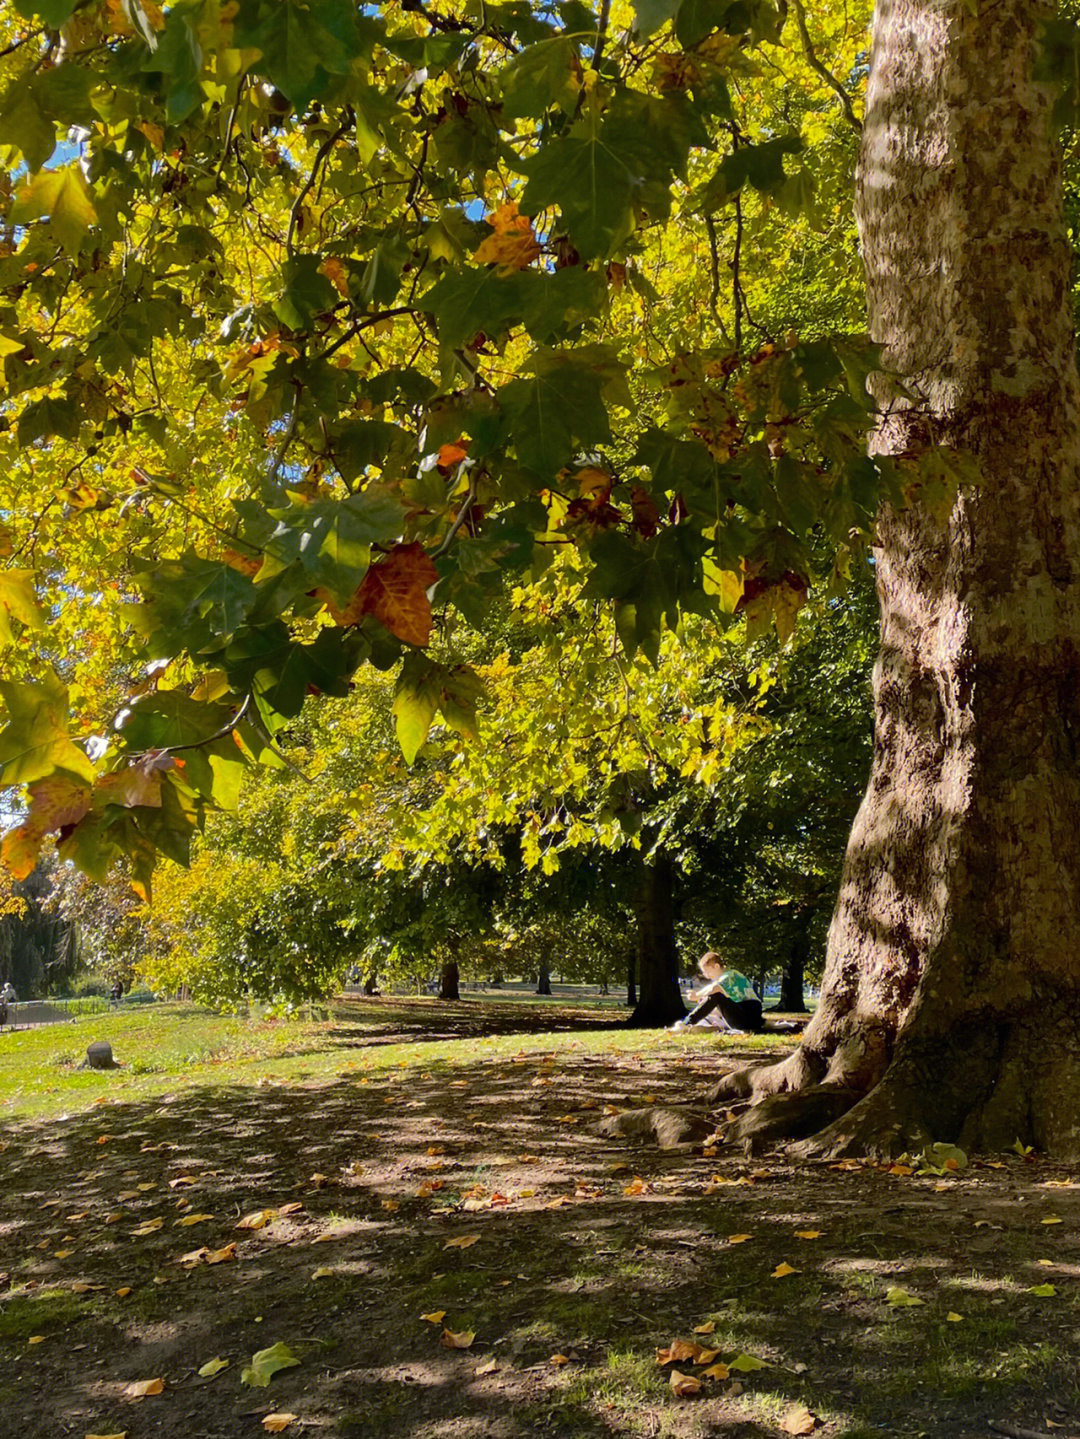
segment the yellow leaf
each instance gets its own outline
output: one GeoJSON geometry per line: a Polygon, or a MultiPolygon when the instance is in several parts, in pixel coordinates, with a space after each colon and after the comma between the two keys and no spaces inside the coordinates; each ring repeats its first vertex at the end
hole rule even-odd
{"type": "Polygon", "coordinates": [[[702,1389],[701,1381],[696,1377],[684,1374],[677,1370],[672,1370],[669,1379],[670,1388],[677,1397],[687,1397],[699,1394],[702,1389]]]}
{"type": "Polygon", "coordinates": [[[215,1357],[201,1365],[197,1371],[199,1377],[212,1377],[223,1370],[228,1367],[230,1361],[215,1357]]]}
{"type": "Polygon", "coordinates": [[[466,1249],[471,1247],[480,1241],[481,1236],[478,1234],[471,1234],[456,1237],[446,1241],[444,1245],[444,1249],[466,1249]]]}
{"type": "Polygon", "coordinates": [[[441,1336],[440,1343],[445,1347],[456,1349],[468,1349],[472,1344],[475,1336],[473,1331],[462,1331],[456,1332],[448,1329],[444,1329],[441,1336]]]}
{"type": "Polygon", "coordinates": [[[963,1316],[953,1311],[949,1311],[945,1317],[947,1321],[955,1323],[962,1322],[963,1316]]]}
{"type": "Polygon", "coordinates": [[[811,1433],[818,1425],[818,1418],[803,1404],[794,1404],[787,1409],[779,1422],[779,1427],[784,1433],[795,1436],[801,1436],[811,1433]]]}
{"type": "Polygon", "coordinates": [[[910,1177],[914,1172],[912,1166],[904,1164],[897,1163],[890,1166],[887,1171],[889,1174],[900,1177],[910,1177]]]}
{"type": "Polygon", "coordinates": [[[242,1218],[235,1227],[242,1230],[255,1231],[260,1230],[272,1222],[278,1216],[278,1210],[272,1207],[252,1212],[242,1218]]]}
{"type": "Polygon", "coordinates": [[[554,1353],[549,1358],[548,1363],[555,1367],[562,1367],[570,1362],[567,1355],[560,1353],[554,1353]]]}
{"type": "Polygon", "coordinates": [[[290,1412],[279,1412],[265,1415],[262,1420],[262,1425],[267,1432],[274,1433],[281,1432],[297,1419],[297,1415],[290,1412]]]}
{"type": "Polygon", "coordinates": [[[796,1268],[785,1262],[781,1262],[772,1272],[771,1277],[778,1279],[786,1277],[796,1272],[796,1268]]]}
{"type": "Polygon", "coordinates": [[[693,1333],[706,1335],[711,1334],[715,1331],[716,1325],[715,1321],[709,1320],[693,1328],[693,1333]]]}
{"type": "Polygon", "coordinates": [[[46,1336],[42,1335],[31,1335],[27,1341],[29,1345],[36,1345],[44,1342],[46,1336]]]}
{"type": "Polygon", "coordinates": [[[213,1219],[213,1214],[197,1213],[185,1216],[175,1222],[174,1227],[189,1227],[202,1222],[213,1219]]]}
{"type": "Polygon", "coordinates": [[[702,1370],[703,1377],[707,1377],[723,1381],[728,1379],[730,1374],[729,1365],[722,1363],[716,1363],[702,1370]]]}
{"type": "Polygon", "coordinates": [[[822,1231],[813,1230],[795,1231],[795,1238],[802,1240],[814,1240],[822,1236],[822,1231]]]}
{"type": "Polygon", "coordinates": [[[128,1431],[121,1432],[108,1435],[86,1434],[84,1439],[128,1439],[128,1431]]]}
{"type": "Polygon", "coordinates": [[[749,1241],[754,1237],[751,1234],[741,1233],[729,1236],[728,1241],[729,1244],[740,1244],[749,1241]]]}
{"type": "Polygon", "coordinates": [[[117,1298],[126,1298],[132,1291],[131,1286],[122,1286],[116,1290],[115,1293],[117,1298]]]}
{"type": "Polygon", "coordinates": [[[147,1235],[161,1229],[164,1224],[164,1220],[161,1216],[146,1221],[131,1232],[133,1237],[139,1237],[147,1235]]]}
{"type": "Polygon", "coordinates": [[[752,1372],[767,1367],[766,1362],[745,1353],[740,1353],[735,1359],[730,1362],[729,1369],[740,1372],[752,1372]]]}
{"type": "Polygon", "coordinates": [[[70,1256],[75,1251],[68,1249],[59,1249],[54,1252],[53,1257],[57,1259],[64,1259],[70,1256]]]}
{"type": "Polygon", "coordinates": [[[147,1380],[135,1381],[127,1385],[124,1392],[127,1397],[135,1398],[162,1394],[164,1389],[164,1381],[161,1377],[147,1380]]]}
{"type": "Polygon", "coordinates": [[[10,220],[16,224],[46,217],[64,248],[70,252],[77,251],[82,238],[97,217],[90,188],[77,162],[54,170],[42,170],[32,179],[19,187],[10,212],[10,220]]]}
{"type": "Polygon", "coordinates": [[[423,1321],[435,1324],[441,1324],[446,1314],[446,1310],[440,1310],[423,1313],[419,1316],[423,1321]]]}
{"type": "Polygon", "coordinates": [[[889,1288],[886,1293],[886,1302],[893,1307],[915,1307],[924,1305],[924,1300],[910,1294],[902,1288],[894,1286],[889,1288]]]}
{"type": "Polygon", "coordinates": [[[1041,1222],[1044,1225],[1055,1225],[1063,1222],[1061,1218],[1056,1216],[1049,1216],[1042,1219],[1041,1222]]]}
{"type": "Polygon", "coordinates": [[[473,1372],[477,1377],[481,1377],[496,1372],[499,1366],[496,1360],[492,1358],[477,1367],[473,1372]]]}
{"type": "Polygon", "coordinates": [[[399,1201],[395,1199],[385,1199],[381,1201],[382,1209],[389,1212],[396,1212],[400,1206],[399,1201]]]}
{"type": "Polygon", "coordinates": [[[324,1277],[331,1277],[335,1272],[333,1268],[322,1266],[313,1271],[311,1278],[314,1280],[324,1277]]]}

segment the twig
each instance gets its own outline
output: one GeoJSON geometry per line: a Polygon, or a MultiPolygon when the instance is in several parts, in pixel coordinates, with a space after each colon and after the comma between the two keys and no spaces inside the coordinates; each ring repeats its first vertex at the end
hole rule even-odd
{"type": "MultiPolygon", "coordinates": [[[[993,1432],[1004,1436],[1008,1439],[1046,1439],[1045,1433],[999,1421],[987,1421],[987,1427],[993,1432]]],[[[1064,1436],[1064,1439],[1075,1439],[1075,1436],[1064,1436]]]]}
{"type": "Polygon", "coordinates": [[[719,245],[715,221],[713,215],[707,215],[705,221],[710,247],[710,310],[720,329],[724,340],[730,344],[730,337],[719,311],[720,275],[720,260],[719,245]]]}
{"type": "Polygon", "coordinates": [[[598,71],[602,58],[606,43],[611,4],[611,0],[602,0],[597,27],[597,38],[592,59],[592,68],[598,71]]]}
{"type": "Polygon", "coordinates": [[[347,117],[321,144],[313,160],[310,174],[298,194],[291,209],[286,241],[286,248],[290,253],[293,248],[293,239],[303,202],[315,184],[321,165],[335,144],[348,130],[351,120],[347,117]]]}
{"type": "Polygon", "coordinates": [[[847,122],[856,132],[861,134],[862,125],[854,112],[850,97],[839,80],[817,56],[807,27],[805,11],[801,0],[792,0],[797,26],[806,60],[810,67],[838,96],[847,122]]]}
{"type": "Polygon", "coordinates": [[[251,695],[248,693],[236,714],[224,725],[212,734],[200,740],[176,745],[156,747],[152,749],[137,752],[126,757],[132,760],[150,755],[171,754],[206,747],[231,734],[243,720],[251,702],[251,695]]]}
{"type": "Polygon", "coordinates": [[[469,515],[476,496],[476,476],[475,472],[470,476],[468,492],[445,538],[432,554],[433,560],[446,552],[469,515]]]}

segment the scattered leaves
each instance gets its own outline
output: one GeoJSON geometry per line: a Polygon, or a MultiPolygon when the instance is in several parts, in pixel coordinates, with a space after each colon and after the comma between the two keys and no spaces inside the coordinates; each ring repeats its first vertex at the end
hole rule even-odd
{"type": "Polygon", "coordinates": [[[254,1353],[250,1365],[244,1368],[241,1374],[241,1383],[254,1387],[264,1387],[268,1385],[273,1375],[281,1370],[299,1365],[300,1361],[283,1342],[278,1343],[254,1353]]]}
{"type": "Polygon", "coordinates": [[[771,1272],[771,1277],[775,1279],[781,1279],[797,1272],[795,1268],[786,1262],[782,1262],[771,1272]]]}

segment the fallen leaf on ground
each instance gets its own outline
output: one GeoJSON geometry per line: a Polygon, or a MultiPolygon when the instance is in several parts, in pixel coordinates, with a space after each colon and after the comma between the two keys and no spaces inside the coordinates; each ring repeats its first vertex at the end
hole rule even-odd
{"type": "Polygon", "coordinates": [[[230,1361],[219,1358],[214,1358],[201,1365],[197,1371],[199,1377],[211,1377],[228,1367],[230,1361]]]}
{"type": "Polygon", "coordinates": [[[282,1431],[297,1419],[298,1415],[288,1412],[266,1414],[261,1421],[266,1432],[277,1433],[282,1431]]]}
{"type": "Polygon", "coordinates": [[[953,1311],[949,1311],[945,1317],[948,1322],[962,1322],[963,1316],[953,1311]]]}
{"type": "Polygon", "coordinates": [[[716,1348],[702,1348],[692,1362],[696,1365],[707,1365],[712,1363],[720,1351],[716,1348]]]}
{"type": "Polygon", "coordinates": [[[1063,1222],[1061,1218],[1057,1216],[1047,1216],[1040,1221],[1044,1225],[1055,1225],[1060,1224],[1063,1222]]]}
{"type": "Polygon", "coordinates": [[[277,1217],[278,1211],[273,1208],[267,1208],[250,1213],[242,1218],[235,1227],[242,1230],[257,1231],[265,1227],[277,1217]]]}
{"type": "Polygon", "coordinates": [[[1030,1288],[1028,1292],[1039,1297],[1051,1297],[1056,1295],[1057,1291],[1054,1285],[1049,1283],[1046,1283],[1030,1288]]]}
{"type": "Polygon", "coordinates": [[[492,1358],[476,1368],[474,1372],[477,1377],[481,1377],[496,1372],[499,1366],[496,1360],[492,1358]]]}
{"type": "Polygon", "coordinates": [[[147,1235],[161,1229],[164,1224],[164,1220],[161,1216],[146,1221],[131,1232],[133,1237],[139,1237],[147,1235]]]}
{"type": "Polygon", "coordinates": [[[164,1389],[164,1381],[161,1377],[157,1378],[129,1383],[124,1390],[126,1397],[134,1398],[148,1396],[154,1396],[162,1394],[164,1389]]]}
{"type": "Polygon", "coordinates": [[[728,1236],[728,1244],[739,1244],[750,1241],[754,1235],[743,1233],[728,1236]]]}
{"type": "Polygon", "coordinates": [[[322,1266],[314,1270],[311,1277],[314,1280],[325,1277],[329,1277],[333,1275],[335,1271],[330,1267],[322,1266]]]}
{"type": "Polygon", "coordinates": [[[677,1370],[672,1370],[669,1379],[670,1388],[677,1397],[687,1397],[699,1394],[703,1388],[700,1380],[693,1376],[684,1374],[677,1370]]]}
{"type": "Polygon", "coordinates": [[[104,1290],[105,1286],[101,1285],[91,1284],[84,1281],[77,1280],[72,1282],[69,1287],[73,1293],[85,1293],[104,1290]]]}
{"type": "Polygon", "coordinates": [[[213,1219],[213,1215],[205,1213],[195,1213],[197,1214],[187,1215],[175,1221],[174,1227],[190,1227],[198,1223],[213,1219]]]}
{"type": "Polygon", "coordinates": [[[478,1234],[471,1234],[456,1237],[446,1241],[444,1245],[444,1249],[450,1249],[454,1248],[463,1249],[469,1248],[476,1244],[482,1237],[478,1234]]]}
{"type": "Polygon", "coordinates": [[[235,1242],[230,1242],[221,1248],[208,1250],[205,1257],[207,1263],[211,1265],[233,1261],[237,1258],[237,1247],[235,1242]]]}
{"type": "Polygon", "coordinates": [[[693,1328],[693,1333],[705,1335],[711,1334],[715,1331],[716,1325],[715,1321],[709,1320],[693,1328]]]}
{"type": "Polygon", "coordinates": [[[782,1262],[772,1271],[771,1276],[775,1279],[781,1279],[797,1272],[795,1268],[786,1262],[782,1262]]]}
{"type": "Polygon", "coordinates": [[[122,1286],[117,1288],[115,1292],[116,1297],[121,1298],[127,1297],[132,1291],[131,1286],[122,1286]]]}
{"type": "Polygon", "coordinates": [[[473,1331],[452,1331],[448,1329],[444,1329],[441,1336],[440,1343],[445,1347],[456,1349],[467,1349],[472,1345],[475,1335],[473,1331]]]}
{"type": "Polygon", "coordinates": [[[728,1379],[730,1371],[728,1365],[721,1362],[709,1366],[702,1371],[703,1376],[723,1381],[728,1379]]]}
{"type": "Polygon", "coordinates": [[[767,1367],[766,1362],[742,1352],[727,1366],[732,1370],[745,1373],[759,1370],[767,1367]]]}
{"type": "Polygon", "coordinates": [[[36,1345],[44,1342],[46,1336],[42,1335],[33,1335],[28,1338],[27,1343],[30,1345],[36,1345]]]}
{"type": "Polygon", "coordinates": [[[779,1422],[779,1427],[784,1433],[794,1436],[801,1436],[811,1433],[818,1425],[818,1418],[803,1404],[794,1404],[785,1411],[779,1422]]]}
{"type": "Polygon", "coordinates": [[[446,1310],[440,1310],[420,1314],[420,1319],[427,1322],[440,1325],[446,1314],[446,1310]]]}
{"type": "Polygon", "coordinates": [[[569,1356],[561,1353],[554,1353],[549,1358],[548,1363],[555,1367],[562,1367],[569,1363],[569,1356]]]}
{"type": "Polygon", "coordinates": [[[717,1351],[713,1350],[707,1351],[696,1342],[677,1339],[672,1341],[666,1348],[659,1348],[656,1352],[656,1362],[662,1366],[673,1363],[682,1362],[698,1362],[698,1356],[706,1352],[714,1355],[717,1351]]]}
{"type": "Polygon", "coordinates": [[[890,1287],[885,1294],[886,1302],[893,1307],[915,1307],[924,1305],[923,1300],[909,1293],[901,1287],[890,1287]]]}
{"type": "Polygon", "coordinates": [[[108,1435],[86,1434],[84,1439],[128,1439],[127,1430],[121,1432],[108,1435]]]}
{"type": "Polygon", "coordinates": [[[802,1240],[814,1240],[822,1236],[822,1231],[813,1230],[795,1231],[795,1238],[802,1240]]]}
{"type": "Polygon", "coordinates": [[[244,1368],[241,1375],[241,1383],[254,1387],[266,1387],[273,1375],[281,1370],[299,1365],[300,1361],[283,1342],[279,1342],[253,1354],[250,1366],[244,1368]]]}

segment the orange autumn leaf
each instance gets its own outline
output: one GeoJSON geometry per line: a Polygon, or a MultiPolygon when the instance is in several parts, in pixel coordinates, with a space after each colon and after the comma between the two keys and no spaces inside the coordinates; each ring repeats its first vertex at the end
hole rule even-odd
{"type": "Polygon", "coordinates": [[[672,1370],[669,1381],[673,1393],[678,1397],[688,1397],[700,1394],[702,1387],[701,1381],[696,1377],[683,1374],[677,1370],[672,1370]]]}
{"type": "Polygon", "coordinates": [[[481,1237],[479,1234],[468,1234],[447,1240],[444,1245],[444,1249],[451,1249],[453,1248],[464,1249],[471,1247],[477,1243],[481,1237]]]}
{"type": "Polygon", "coordinates": [[[507,275],[526,268],[542,253],[542,246],[537,239],[530,218],[519,214],[516,202],[507,202],[486,219],[494,233],[486,238],[474,252],[473,259],[479,264],[492,263],[497,265],[500,274],[507,275]]]}
{"type": "Polygon", "coordinates": [[[462,1331],[456,1332],[444,1328],[439,1342],[445,1347],[455,1349],[466,1349],[472,1346],[475,1335],[473,1331],[462,1331]]]}
{"type": "Polygon", "coordinates": [[[342,610],[329,600],[327,607],[338,626],[356,625],[366,614],[374,615],[397,639],[423,648],[430,640],[432,622],[431,605],[427,591],[438,579],[438,571],[420,542],[395,545],[386,556],[371,565],[347,606],[342,610]]]}
{"type": "Polygon", "coordinates": [[[149,1396],[154,1396],[162,1394],[164,1389],[164,1380],[160,1377],[147,1380],[131,1382],[127,1385],[124,1392],[127,1397],[135,1398],[149,1396]]]}
{"type": "Polygon", "coordinates": [[[797,1272],[795,1268],[786,1262],[781,1262],[772,1272],[771,1277],[781,1279],[797,1272]]]}
{"type": "Polygon", "coordinates": [[[721,1362],[713,1364],[702,1370],[703,1376],[723,1381],[730,1377],[730,1371],[727,1364],[721,1362]]]}
{"type": "Polygon", "coordinates": [[[345,266],[339,258],[329,257],[318,266],[318,272],[327,278],[340,295],[344,298],[349,297],[348,274],[345,266]]]}
{"type": "Polygon", "coordinates": [[[271,1208],[261,1209],[244,1216],[234,1227],[241,1230],[256,1231],[265,1227],[277,1217],[278,1213],[277,1209],[271,1208]]]}
{"type": "Polygon", "coordinates": [[[440,469],[447,470],[452,468],[466,459],[468,454],[467,441],[457,440],[459,441],[444,443],[437,452],[437,465],[440,469]]]}
{"type": "Polygon", "coordinates": [[[705,1351],[702,1346],[695,1342],[676,1339],[672,1341],[667,1348],[661,1348],[656,1351],[656,1362],[663,1367],[670,1363],[683,1362],[697,1362],[698,1356],[705,1352],[713,1354],[718,1351],[705,1351]]]}
{"type": "Polygon", "coordinates": [[[295,1413],[287,1412],[279,1412],[265,1415],[262,1420],[262,1424],[265,1430],[270,1433],[278,1433],[282,1431],[295,1421],[298,1417],[295,1413]]]}

